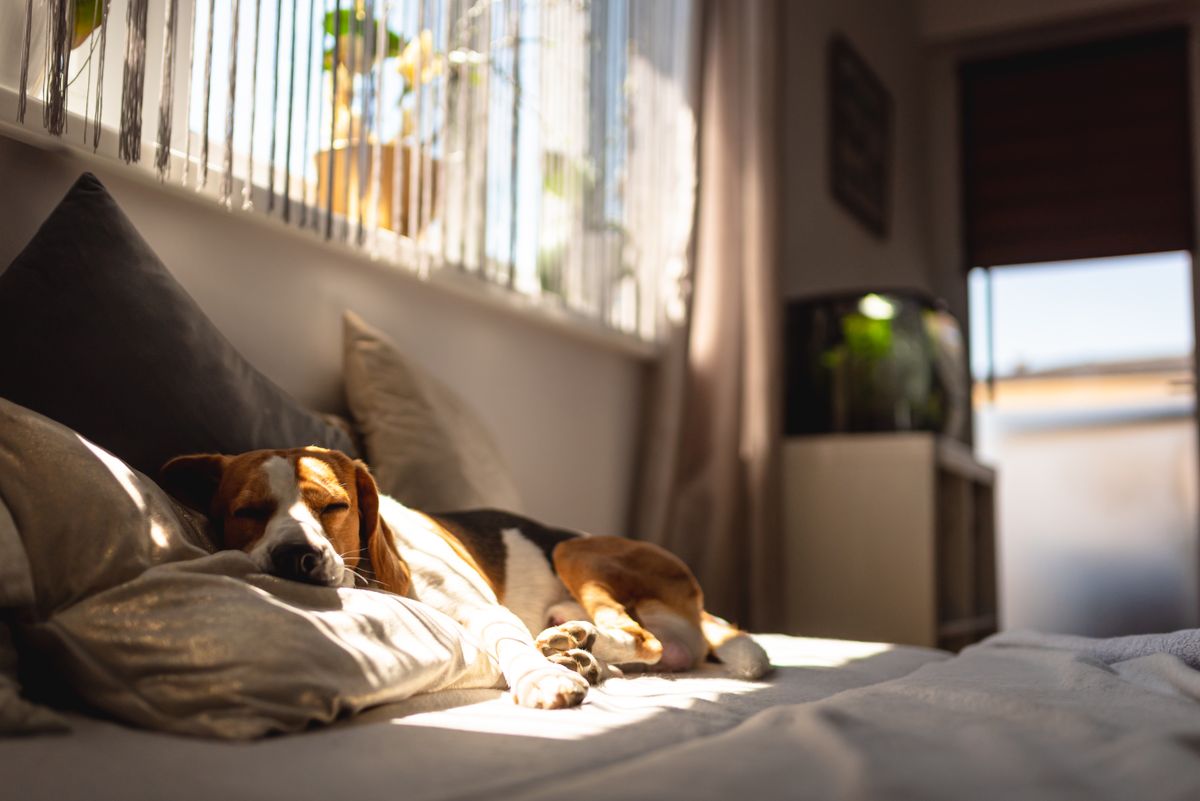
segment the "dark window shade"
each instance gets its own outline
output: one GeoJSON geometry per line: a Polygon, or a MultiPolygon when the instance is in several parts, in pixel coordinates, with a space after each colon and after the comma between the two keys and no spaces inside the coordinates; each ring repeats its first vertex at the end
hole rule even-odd
{"type": "Polygon", "coordinates": [[[1194,241],[1189,106],[1187,32],[1181,28],[1145,35],[967,64],[961,68],[964,212],[967,268],[1191,249],[1194,241]]]}

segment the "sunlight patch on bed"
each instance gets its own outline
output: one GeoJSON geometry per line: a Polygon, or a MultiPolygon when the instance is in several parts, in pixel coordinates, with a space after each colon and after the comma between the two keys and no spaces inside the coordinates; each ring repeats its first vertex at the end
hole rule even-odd
{"type": "Polygon", "coordinates": [[[520,707],[507,700],[484,702],[427,713],[419,713],[391,720],[394,725],[438,728],[492,734],[501,734],[561,740],[583,739],[642,722],[658,715],[690,709],[701,704],[718,702],[724,697],[747,694],[768,688],[770,684],[740,680],[718,675],[705,675],[707,667],[700,672],[671,677],[652,675],[623,679],[611,679],[599,688],[593,688],[583,706],[564,710],[542,710],[520,707]]]}
{"type": "Polygon", "coordinates": [[[755,639],[767,650],[773,665],[779,667],[838,667],[894,650],[894,646],[886,643],[878,643],[795,637],[780,635],[755,635],[755,639]]]}
{"type": "MultiPolygon", "coordinates": [[[[512,735],[561,740],[580,740],[644,722],[651,718],[706,706],[721,714],[719,707],[724,704],[738,704],[736,697],[770,689],[776,679],[769,675],[758,681],[745,681],[730,677],[720,665],[710,663],[689,674],[631,676],[625,679],[614,679],[591,691],[583,706],[566,710],[540,710],[518,707],[508,699],[493,700],[393,718],[390,722],[395,725],[458,730],[478,733],[512,735]]],[[[870,658],[894,650],[890,644],[803,638],[770,634],[753,636],[767,651],[773,665],[779,668],[834,668],[870,658]]]]}

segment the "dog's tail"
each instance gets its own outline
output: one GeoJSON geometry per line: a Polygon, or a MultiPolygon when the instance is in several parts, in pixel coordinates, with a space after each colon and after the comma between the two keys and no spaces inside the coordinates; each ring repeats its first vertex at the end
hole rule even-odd
{"type": "Polygon", "coordinates": [[[719,661],[729,667],[733,674],[739,678],[750,680],[760,678],[772,670],[768,655],[763,648],[747,634],[723,619],[706,612],[702,612],[701,626],[704,637],[711,651],[719,661]]]}

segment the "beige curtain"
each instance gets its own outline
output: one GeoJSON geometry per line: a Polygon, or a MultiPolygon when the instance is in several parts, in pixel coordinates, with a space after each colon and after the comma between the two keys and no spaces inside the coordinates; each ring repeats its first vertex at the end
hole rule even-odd
{"type": "Polygon", "coordinates": [[[773,43],[774,1],[705,0],[703,11],[699,148],[699,200],[695,232],[690,322],[674,331],[650,384],[643,456],[636,492],[633,532],[680,555],[694,569],[705,591],[707,609],[761,631],[779,626],[782,597],[779,459],[782,415],[780,296],[776,274],[773,133],[773,43]]]}

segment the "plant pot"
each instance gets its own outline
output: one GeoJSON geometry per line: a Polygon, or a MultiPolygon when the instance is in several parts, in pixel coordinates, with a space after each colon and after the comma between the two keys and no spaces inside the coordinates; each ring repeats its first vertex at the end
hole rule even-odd
{"type": "MultiPolygon", "coordinates": [[[[420,230],[413,231],[409,224],[409,197],[412,186],[413,151],[390,142],[380,147],[379,197],[371,208],[370,186],[375,150],[374,145],[367,145],[365,158],[357,144],[345,143],[317,153],[316,160],[318,172],[318,202],[323,205],[327,202],[331,158],[333,165],[332,186],[333,190],[332,207],[335,214],[344,215],[353,220],[358,220],[360,200],[369,207],[362,209],[364,221],[367,225],[396,231],[396,216],[393,212],[393,200],[399,199],[399,233],[406,235],[419,234],[429,223],[429,219],[421,219],[418,208],[411,209],[421,222],[420,230]],[[399,176],[396,169],[397,150],[401,150],[399,176]],[[396,186],[397,177],[401,185],[396,186]]],[[[442,162],[425,155],[421,179],[431,182],[430,191],[431,197],[429,215],[437,208],[442,162]]],[[[416,199],[418,205],[425,199],[419,193],[416,199]]]]}

